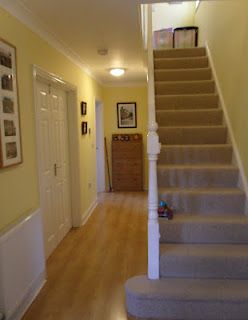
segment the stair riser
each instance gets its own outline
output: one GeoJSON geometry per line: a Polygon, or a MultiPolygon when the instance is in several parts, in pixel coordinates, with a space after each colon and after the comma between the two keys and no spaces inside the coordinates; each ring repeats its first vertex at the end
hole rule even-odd
{"type": "Polygon", "coordinates": [[[208,109],[217,108],[219,103],[218,96],[214,94],[210,94],[212,95],[173,95],[169,96],[163,95],[159,95],[155,96],[155,101],[156,109],[159,110],[159,109],[164,110],[172,110],[193,109],[208,109]]]}
{"type": "Polygon", "coordinates": [[[215,91],[215,85],[213,81],[198,81],[196,82],[169,82],[171,83],[165,82],[157,82],[155,85],[155,93],[157,94],[164,95],[169,94],[167,95],[178,94],[203,94],[214,93],[215,91]]]}
{"type": "Polygon", "coordinates": [[[202,80],[211,80],[212,76],[211,70],[208,68],[201,68],[203,69],[175,70],[156,70],[155,73],[155,81],[183,81],[202,80]]]}
{"type": "Polygon", "coordinates": [[[206,301],[192,300],[188,299],[187,301],[168,299],[164,299],[158,295],[152,299],[142,297],[138,298],[127,293],[127,298],[126,300],[128,312],[133,316],[144,319],[183,320],[247,320],[248,308],[248,301],[235,302],[231,301],[214,301],[210,299],[206,301]]]}
{"type": "Polygon", "coordinates": [[[161,152],[159,156],[158,164],[226,164],[231,163],[232,159],[232,148],[229,146],[211,146],[207,147],[197,146],[194,147],[190,146],[168,146],[166,147],[162,147],[161,152]]]}
{"type": "Polygon", "coordinates": [[[197,125],[221,125],[223,116],[221,110],[200,110],[198,111],[158,111],[156,112],[156,116],[157,122],[159,126],[183,126],[190,125],[188,126],[197,125]]]}
{"type": "Polygon", "coordinates": [[[212,256],[203,256],[175,255],[167,253],[161,256],[160,259],[160,276],[163,277],[196,278],[229,279],[248,279],[248,256],[244,257],[212,256]]]}
{"type": "Polygon", "coordinates": [[[180,49],[162,50],[154,50],[154,57],[157,58],[173,58],[190,57],[194,57],[205,56],[206,54],[206,49],[204,48],[195,48],[193,49],[180,49]]]}
{"type": "Polygon", "coordinates": [[[154,62],[154,66],[155,70],[158,69],[177,69],[200,68],[204,68],[208,67],[208,58],[206,57],[199,57],[201,58],[196,57],[196,58],[168,59],[155,59],[154,62]]]}
{"type": "Polygon", "coordinates": [[[227,129],[224,127],[203,127],[199,128],[189,127],[190,128],[184,127],[177,127],[173,128],[173,127],[168,128],[164,127],[159,127],[158,131],[160,142],[163,144],[171,145],[176,144],[174,145],[187,144],[222,144],[226,143],[227,137],[227,129]]]}
{"type": "Polygon", "coordinates": [[[158,168],[158,186],[166,188],[175,187],[187,188],[202,187],[236,187],[238,180],[238,169],[170,169],[158,168]]]}
{"type": "Polygon", "coordinates": [[[184,213],[217,214],[232,214],[236,212],[242,214],[244,213],[245,195],[242,193],[224,193],[226,194],[217,193],[191,192],[193,193],[179,192],[169,192],[163,191],[163,193],[159,195],[159,199],[167,202],[174,207],[176,212],[180,213],[184,213]]]}
{"type": "Polygon", "coordinates": [[[187,223],[173,222],[175,223],[160,224],[160,242],[165,243],[204,244],[248,244],[248,228],[247,224],[237,223],[232,224],[230,223],[219,222],[213,223],[193,223],[189,222],[187,223]]]}

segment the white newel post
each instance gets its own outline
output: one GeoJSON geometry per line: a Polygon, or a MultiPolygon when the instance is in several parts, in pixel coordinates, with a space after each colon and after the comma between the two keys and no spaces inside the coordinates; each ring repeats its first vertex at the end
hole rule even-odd
{"type": "Polygon", "coordinates": [[[157,132],[158,126],[156,122],[155,103],[154,78],[153,51],[153,47],[152,38],[153,34],[152,29],[152,5],[148,5],[148,15],[147,13],[148,21],[148,42],[147,40],[148,48],[148,109],[149,119],[147,143],[147,149],[149,165],[149,175],[148,198],[148,279],[159,279],[159,237],[160,237],[157,211],[158,205],[158,197],[157,174],[157,163],[158,155],[160,152],[160,147],[159,138],[157,132]]]}

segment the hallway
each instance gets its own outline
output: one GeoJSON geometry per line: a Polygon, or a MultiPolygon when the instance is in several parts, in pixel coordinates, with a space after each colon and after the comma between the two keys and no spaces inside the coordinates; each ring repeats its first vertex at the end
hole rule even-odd
{"type": "Polygon", "coordinates": [[[147,248],[147,197],[146,193],[105,193],[100,196],[98,205],[86,225],[79,229],[72,229],[52,255],[47,262],[47,282],[34,302],[22,320],[128,320],[125,309],[124,294],[124,284],[127,279],[135,275],[146,273],[147,248]]]}

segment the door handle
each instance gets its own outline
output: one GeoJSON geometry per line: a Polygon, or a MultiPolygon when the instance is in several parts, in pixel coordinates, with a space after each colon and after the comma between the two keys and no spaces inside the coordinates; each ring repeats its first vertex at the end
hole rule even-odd
{"type": "Polygon", "coordinates": [[[61,166],[58,166],[55,162],[54,167],[54,175],[57,176],[57,169],[61,168],[61,166]]]}

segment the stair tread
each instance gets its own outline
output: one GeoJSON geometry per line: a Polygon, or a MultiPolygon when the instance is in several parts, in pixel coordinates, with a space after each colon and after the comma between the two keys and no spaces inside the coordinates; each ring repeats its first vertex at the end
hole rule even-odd
{"type": "MultiPolygon", "coordinates": [[[[187,61],[194,60],[205,60],[209,58],[205,55],[203,56],[194,56],[178,57],[154,57],[154,61],[158,61],[165,60],[170,61],[168,60],[174,61],[189,60],[187,61]]],[[[193,69],[192,67],[191,69],[193,69]]]]}
{"type": "Polygon", "coordinates": [[[156,69],[155,72],[169,72],[167,73],[174,72],[183,72],[200,71],[207,70],[211,71],[211,68],[209,67],[196,68],[198,67],[194,68],[184,68],[172,69],[168,69],[164,68],[156,69]]]}
{"type": "Polygon", "coordinates": [[[176,244],[160,243],[160,277],[179,278],[226,279],[248,279],[248,244],[231,244],[224,243],[220,244],[208,243],[201,244],[197,243],[192,244],[190,243],[178,243],[176,244]]]}
{"type": "Polygon", "coordinates": [[[219,210],[214,214],[206,214],[196,210],[192,213],[179,213],[180,211],[174,215],[173,220],[168,220],[164,218],[159,218],[160,243],[169,243],[180,244],[184,243],[193,244],[232,244],[230,245],[248,244],[248,217],[241,211],[233,207],[233,210],[227,213],[225,210],[219,210]]]}
{"type": "Polygon", "coordinates": [[[172,113],[170,114],[177,113],[218,113],[222,112],[222,109],[218,107],[214,109],[207,109],[209,108],[203,109],[188,109],[190,108],[184,109],[162,109],[156,110],[156,113],[172,113]]]}
{"type": "Polygon", "coordinates": [[[172,255],[189,256],[210,257],[214,256],[225,257],[240,257],[240,256],[248,258],[248,244],[172,244],[160,243],[160,256],[165,255],[172,255]]]}
{"type": "Polygon", "coordinates": [[[172,224],[185,223],[196,224],[203,223],[214,224],[218,223],[225,224],[241,224],[248,225],[248,216],[244,215],[230,214],[213,214],[209,215],[199,214],[182,214],[178,213],[174,215],[173,220],[168,220],[164,218],[159,218],[159,223],[164,224],[172,224]]]}
{"type": "Polygon", "coordinates": [[[163,144],[162,143],[161,148],[186,148],[184,149],[191,148],[207,148],[211,147],[215,148],[222,147],[232,148],[232,145],[227,143],[225,144],[193,144],[175,145],[169,145],[163,144]]]}
{"type": "Polygon", "coordinates": [[[238,188],[209,188],[211,187],[205,188],[201,188],[197,187],[193,188],[180,188],[173,187],[169,188],[159,188],[159,193],[163,193],[164,192],[166,193],[171,192],[176,193],[174,192],[189,193],[187,194],[194,193],[200,193],[205,194],[203,193],[214,194],[218,193],[227,194],[244,194],[244,191],[238,188]]]}
{"type": "Polygon", "coordinates": [[[214,164],[158,164],[157,167],[159,169],[170,169],[189,170],[199,170],[197,169],[211,170],[215,169],[216,170],[222,169],[231,170],[238,170],[238,167],[232,164],[218,164],[212,163],[214,164]]]}
{"type": "Polygon", "coordinates": [[[200,109],[214,109],[218,108],[218,96],[219,95],[214,92],[210,92],[212,93],[182,94],[158,94],[158,92],[155,96],[155,105],[157,110],[165,109],[168,110],[173,110],[200,109]]]}
{"type": "Polygon", "coordinates": [[[141,299],[155,299],[153,300],[162,299],[175,300],[214,301],[235,301],[239,302],[244,301],[248,302],[248,280],[243,280],[201,279],[177,278],[162,278],[158,280],[149,280],[145,274],[141,276],[137,276],[132,278],[127,281],[125,286],[128,293],[135,297],[139,297],[141,299]]]}
{"type": "Polygon", "coordinates": [[[205,48],[204,46],[202,47],[182,48],[168,48],[170,49],[166,48],[154,49],[155,52],[177,52],[175,51],[179,52],[182,51],[180,52],[185,51],[197,51],[204,50],[205,52],[205,48]]]}
{"type": "Polygon", "coordinates": [[[158,56],[167,57],[173,57],[177,56],[182,57],[188,56],[189,57],[202,56],[206,56],[206,48],[202,47],[198,47],[194,48],[175,48],[171,49],[165,48],[154,49],[154,57],[160,57],[158,56]]]}
{"type": "Polygon", "coordinates": [[[192,128],[196,129],[194,128],[199,128],[199,129],[203,128],[207,128],[208,127],[212,129],[215,128],[227,128],[226,125],[221,125],[223,124],[218,125],[214,124],[215,125],[208,124],[206,125],[190,125],[186,126],[182,125],[178,126],[180,125],[170,126],[159,126],[159,129],[167,129],[174,128],[172,129],[180,128],[187,129],[187,130],[192,128]]]}
{"type": "Polygon", "coordinates": [[[181,97],[186,96],[187,98],[191,97],[195,98],[200,97],[205,97],[214,96],[218,97],[218,94],[217,94],[213,92],[214,93],[202,93],[186,94],[181,94],[183,95],[175,94],[156,94],[156,97],[176,97],[180,96],[181,97]]]}
{"type": "Polygon", "coordinates": [[[155,84],[174,84],[172,85],[180,84],[191,83],[189,84],[196,83],[214,83],[214,80],[210,79],[208,80],[182,80],[184,81],[180,80],[175,81],[161,80],[157,80],[156,79],[155,84]]]}

